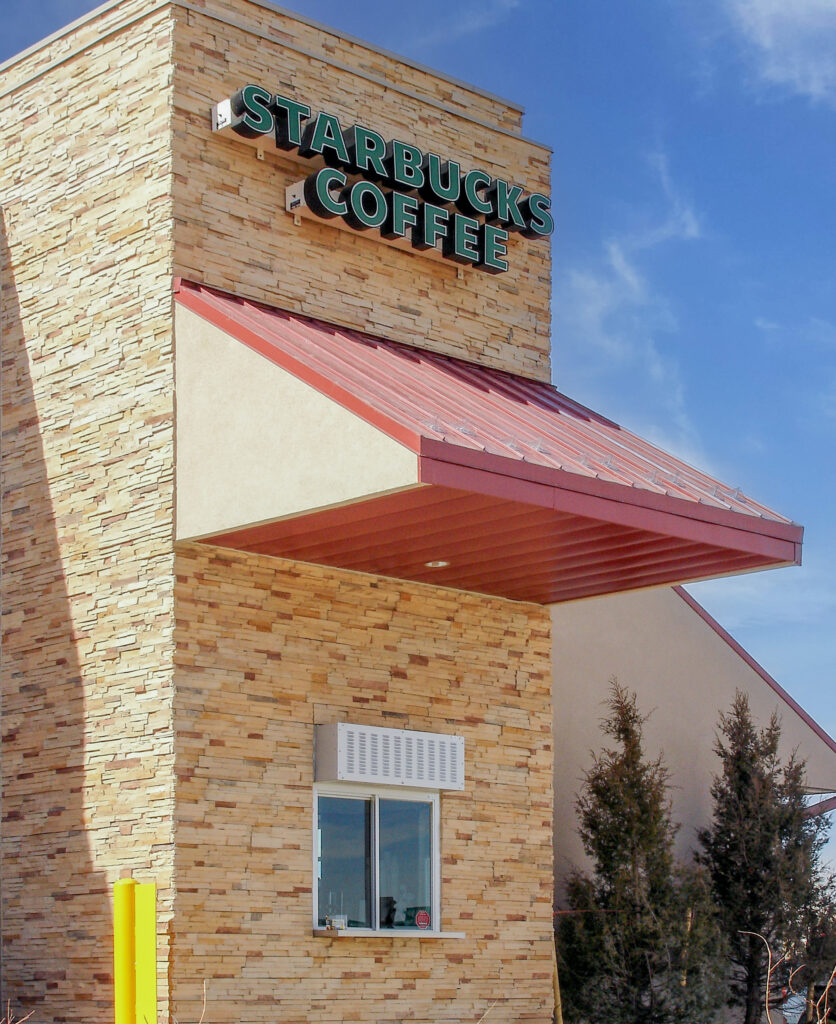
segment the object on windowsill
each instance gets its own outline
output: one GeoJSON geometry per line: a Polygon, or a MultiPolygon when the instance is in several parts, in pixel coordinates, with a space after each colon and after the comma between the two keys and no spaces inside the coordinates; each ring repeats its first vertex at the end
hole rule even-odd
{"type": "Polygon", "coordinates": [[[325,930],[328,931],[339,932],[347,929],[348,925],[348,915],[330,915],[325,917],[325,930]]]}

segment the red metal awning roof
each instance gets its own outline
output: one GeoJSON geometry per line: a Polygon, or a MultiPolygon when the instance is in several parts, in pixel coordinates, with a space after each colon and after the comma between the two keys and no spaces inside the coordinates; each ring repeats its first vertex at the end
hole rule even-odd
{"type": "Polygon", "coordinates": [[[414,488],[201,539],[224,546],[517,599],[547,603],[800,562],[802,528],[557,392],[552,386],[278,310],[187,282],[177,282],[177,301],[417,454],[419,475],[414,488]],[[432,569],[429,560],[450,563],[432,569]]]}

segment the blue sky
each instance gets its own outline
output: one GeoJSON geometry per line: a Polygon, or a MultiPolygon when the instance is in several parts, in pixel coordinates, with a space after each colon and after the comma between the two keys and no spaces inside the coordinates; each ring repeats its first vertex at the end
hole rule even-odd
{"type": "MultiPolygon", "coordinates": [[[[694,595],[834,736],[836,730],[836,286],[836,0],[472,0],[431,0],[396,6],[382,0],[296,0],[291,9],[526,105],[525,134],[553,147],[554,261],[553,350],[556,383],[563,390],[806,526],[804,566],[696,585],[694,595]]],[[[96,6],[86,0],[3,0],[2,60],[96,6]]]]}

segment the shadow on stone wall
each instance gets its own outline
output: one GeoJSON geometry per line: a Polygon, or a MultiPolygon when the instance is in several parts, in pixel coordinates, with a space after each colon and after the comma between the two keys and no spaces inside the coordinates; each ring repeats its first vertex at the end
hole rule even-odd
{"type": "Polygon", "coordinates": [[[94,871],[84,807],[85,701],[81,669],[61,555],[60,534],[71,532],[73,524],[56,519],[30,366],[40,340],[29,324],[24,328],[3,216],[0,209],[0,251],[2,371],[2,652],[2,915],[2,1005],[24,1014],[32,1009],[39,1022],[112,1020],[112,953],[110,897],[103,873],[94,871]]]}

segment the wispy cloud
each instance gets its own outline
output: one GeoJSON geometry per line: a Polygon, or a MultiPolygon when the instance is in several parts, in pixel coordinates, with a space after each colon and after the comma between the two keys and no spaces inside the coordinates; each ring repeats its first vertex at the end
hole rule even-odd
{"type": "Polygon", "coordinates": [[[489,0],[483,3],[472,3],[452,14],[442,27],[418,36],[415,42],[417,46],[431,46],[441,42],[447,43],[468,37],[501,23],[511,12],[520,7],[522,0],[489,0]]]}
{"type": "Polygon", "coordinates": [[[671,176],[667,157],[664,153],[656,152],[649,156],[648,161],[657,174],[667,205],[667,214],[663,221],[655,228],[651,228],[640,234],[636,240],[640,248],[649,248],[670,240],[681,240],[688,241],[701,238],[702,230],[698,217],[691,203],[685,199],[674,186],[671,176]]]}
{"type": "MultiPolygon", "coordinates": [[[[558,385],[562,387],[563,371],[571,363],[570,375],[574,383],[582,379],[594,389],[611,377],[622,392],[629,375],[636,379],[636,386],[653,394],[645,421],[631,424],[690,461],[698,461],[701,453],[697,434],[687,414],[685,392],[677,359],[659,341],[677,331],[677,320],[664,296],[657,292],[644,267],[653,250],[672,243],[694,241],[702,236],[702,226],[693,205],[675,187],[665,154],[655,152],[648,161],[658,189],[660,210],[645,216],[642,227],[604,239],[599,259],[590,265],[573,268],[557,283],[555,301],[558,385]]],[[[606,399],[610,408],[618,408],[619,402],[606,399]]]]}
{"type": "Polygon", "coordinates": [[[836,104],[836,0],[721,0],[747,49],[752,66],[759,81],[773,87],[778,87],[814,100],[836,104]]]}

